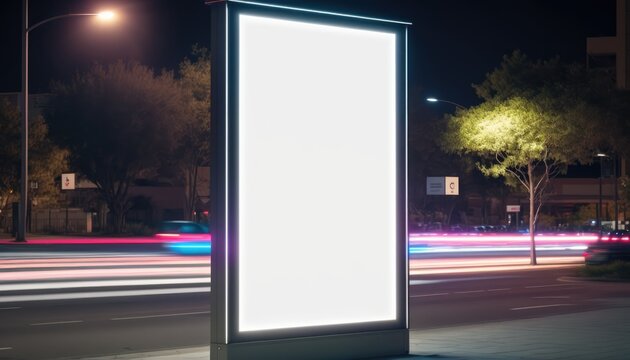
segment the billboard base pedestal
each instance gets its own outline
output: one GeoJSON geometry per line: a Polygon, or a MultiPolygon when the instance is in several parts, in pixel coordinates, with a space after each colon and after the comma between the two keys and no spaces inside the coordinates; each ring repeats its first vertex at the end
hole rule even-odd
{"type": "Polygon", "coordinates": [[[211,360],[245,360],[258,359],[291,360],[295,359],[306,360],[342,360],[407,355],[409,351],[409,333],[407,329],[399,330],[373,331],[369,332],[307,337],[262,341],[256,341],[226,344],[211,344],[211,360]]]}

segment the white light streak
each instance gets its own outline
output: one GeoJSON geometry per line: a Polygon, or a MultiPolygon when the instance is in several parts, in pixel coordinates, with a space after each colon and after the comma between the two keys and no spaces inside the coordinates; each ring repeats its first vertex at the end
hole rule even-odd
{"type": "Polygon", "coordinates": [[[0,296],[0,303],[16,302],[39,301],[57,300],[80,299],[116,297],[138,296],[155,295],[176,294],[193,293],[210,292],[210,287],[196,287],[192,288],[157,289],[145,290],[135,290],[113,291],[91,292],[64,293],[60,294],[26,295],[0,296]]]}

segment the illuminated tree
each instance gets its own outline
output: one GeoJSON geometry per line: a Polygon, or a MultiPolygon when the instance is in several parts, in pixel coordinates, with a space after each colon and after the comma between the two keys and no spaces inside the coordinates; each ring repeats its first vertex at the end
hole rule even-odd
{"type": "Polygon", "coordinates": [[[461,109],[453,116],[447,117],[448,127],[442,141],[444,149],[451,152],[478,156],[482,159],[476,164],[486,176],[505,177],[507,183],[520,184],[529,196],[529,228],[531,244],[531,263],[536,264],[535,240],[534,236],[536,221],[545,198],[550,179],[565,170],[568,165],[575,163],[591,163],[597,149],[609,149],[624,152],[627,142],[622,134],[628,126],[624,125],[627,112],[627,94],[616,90],[609,72],[597,70],[589,70],[580,65],[564,64],[557,59],[532,62],[522,52],[516,51],[510,55],[505,56],[499,68],[488,74],[484,82],[473,86],[484,103],[469,109],[461,109]]]}
{"type": "Polygon", "coordinates": [[[555,110],[553,104],[516,97],[503,101],[490,101],[468,110],[462,110],[449,119],[448,128],[443,140],[444,149],[461,154],[473,154],[482,158],[477,165],[484,174],[493,177],[510,177],[518,181],[529,195],[529,228],[531,243],[531,263],[536,265],[536,255],[534,237],[536,220],[539,214],[550,179],[554,177],[568,165],[579,161],[588,162],[592,157],[592,144],[590,138],[583,135],[593,125],[583,117],[573,117],[566,113],[555,110]]]}

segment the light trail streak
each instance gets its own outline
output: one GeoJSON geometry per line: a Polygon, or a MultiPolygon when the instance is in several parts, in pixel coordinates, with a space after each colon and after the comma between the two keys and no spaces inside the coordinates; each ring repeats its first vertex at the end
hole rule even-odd
{"type": "Polygon", "coordinates": [[[33,283],[0,284],[0,291],[42,290],[57,289],[69,289],[84,288],[103,287],[126,286],[168,285],[179,284],[199,284],[210,285],[210,277],[199,277],[197,278],[154,279],[139,279],[117,280],[72,281],[45,282],[33,283]]]}
{"type": "Polygon", "coordinates": [[[8,259],[0,261],[0,269],[25,268],[47,268],[70,267],[103,266],[142,266],[153,265],[157,266],[170,265],[210,265],[210,259],[208,256],[202,257],[145,256],[140,256],[136,257],[102,257],[80,258],[42,259],[8,259]]]}
{"type": "MultiPolygon", "coordinates": [[[[530,258],[526,257],[504,257],[490,258],[478,257],[472,258],[450,258],[428,259],[410,259],[409,266],[411,270],[417,269],[438,268],[468,267],[487,266],[512,265],[529,265],[530,258]]],[[[580,256],[559,256],[555,257],[539,257],[537,261],[541,264],[568,264],[583,263],[583,258],[580,256]]]]}
{"type": "Polygon", "coordinates": [[[92,245],[97,244],[101,245],[106,244],[155,244],[164,243],[165,239],[153,237],[137,237],[119,238],[97,237],[88,237],[84,238],[80,237],[74,238],[39,238],[29,239],[29,242],[25,243],[17,243],[8,239],[4,240],[0,240],[0,243],[4,245],[27,247],[35,245],[75,244],[92,245]]]}
{"type": "Polygon", "coordinates": [[[51,294],[25,295],[0,296],[0,303],[33,301],[52,300],[86,299],[95,298],[121,297],[174,294],[195,293],[210,292],[210,287],[194,287],[192,288],[181,288],[159,289],[137,290],[106,291],[90,292],[79,292],[73,293],[51,294]]]}
{"type": "Polygon", "coordinates": [[[35,238],[31,239],[26,243],[17,243],[10,239],[4,239],[0,240],[0,244],[7,245],[25,247],[36,245],[65,245],[69,244],[84,245],[98,245],[151,244],[162,244],[167,242],[190,241],[210,241],[210,234],[199,235],[197,234],[181,234],[175,237],[171,236],[165,236],[165,234],[159,234],[159,236],[145,237],[65,237],[35,238]]]}
{"type": "MultiPolygon", "coordinates": [[[[466,245],[470,246],[487,245],[506,245],[511,244],[515,245],[530,244],[530,239],[529,234],[493,233],[459,233],[455,234],[449,233],[413,233],[409,235],[409,240],[411,244],[425,244],[429,245],[436,244],[466,245]]],[[[585,245],[598,240],[598,235],[593,233],[574,233],[572,234],[564,233],[558,234],[539,234],[535,235],[535,239],[536,243],[553,244],[559,245],[560,244],[572,243],[578,245],[585,245]]]]}
{"type": "Polygon", "coordinates": [[[93,279],[100,278],[123,277],[135,277],[166,276],[174,277],[179,276],[210,275],[210,265],[205,268],[200,266],[196,267],[172,267],[163,269],[157,268],[121,268],[99,269],[54,270],[42,271],[28,271],[0,272],[0,281],[10,281],[39,280],[88,278],[93,279]]]}
{"type": "MultiPolygon", "coordinates": [[[[523,251],[530,251],[530,246],[510,246],[506,245],[502,246],[478,246],[474,247],[468,246],[417,246],[411,245],[409,249],[409,254],[436,253],[452,253],[483,252],[500,252],[523,251]]],[[[589,247],[586,245],[570,245],[566,246],[558,245],[546,245],[541,246],[536,246],[536,251],[557,251],[572,250],[574,251],[585,250],[589,247]]]]}
{"type": "Polygon", "coordinates": [[[526,270],[547,269],[551,267],[571,267],[579,264],[583,264],[583,258],[579,256],[560,256],[556,257],[538,257],[538,266],[533,266],[529,264],[530,259],[526,257],[473,258],[435,259],[410,259],[409,266],[409,275],[415,275],[441,274],[462,273],[493,272],[511,271],[514,270],[526,270]]]}
{"type": "MultiPolygon", "coordinates": [[[[119,256],[110,253],[74,255],[65,254],[51,254],[49,258],[39,258],[35,252],[27,259],[16,258],[8,252],[4,257],[11,256],[0,261],[0,291],[42,290],[71,288],[80,289],[113,287],[118,286],[161,286],[209,283],[211,257],[207,256],[188,256],[126,253],[119,256]]],[[[410,259],[409,275],[483,272],[533,269],[540,268],[529,265],[529,256],[483,256],[483,252],[517,252],[529,250],[529,238],[527,234],[410,234],[410,253],[417,255],[415,259],[410,259]],[[435,254],[470,253],[464,257],[439,258],[423,259],[421,254],[435,254]],[[466,246],[457,246],[462,242],[466,246]]],[[[566,234],[554,235],[543,234],[537,236],[539,251],[583,251],[586,243],[597,239],[597,235],[579,234],[566,234]]],[[[584,261],[582,257],[566,254],[570,256],[538,256],[538,263],[547,266],[573,266],[584,261]]],[[[119,244],[157,240],[153,238],[129,238],[117,239],[119,244]]],[[[85,238],[77,243],[109,243],[110,238],[101,239],[85,238]]],[[[59,243],[75,239],[50,239],[59,243]]],[[[42,240],[34,240],[33,244],[40,244],[42,240]]]]}

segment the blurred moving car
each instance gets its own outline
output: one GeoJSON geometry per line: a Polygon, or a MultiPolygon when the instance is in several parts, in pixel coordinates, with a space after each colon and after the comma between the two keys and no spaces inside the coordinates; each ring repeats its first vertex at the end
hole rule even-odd
{"type": "Polygon", "coordinates": [[[166,221],[161,224],[159,231],[154,236],[164,241],[164,247],[171,252],[184,255],[205,255],[211,253],[211,237],[208,225],[196,223],[192,221],[166,221]]]}
{"type": "Polygon", "coordinates": [[[590,245],[584,253],[585,263],[590,265],[599,264],[603,264],[615,261],[630,261],[630,231],[626,230],[616,230],[603,235],[600,238],[597,242],[590,245]]]}

